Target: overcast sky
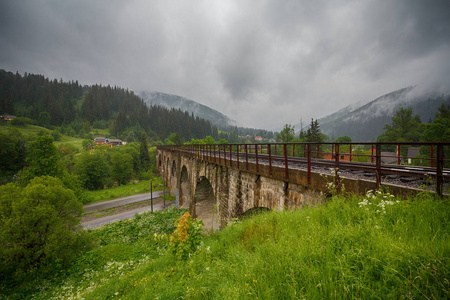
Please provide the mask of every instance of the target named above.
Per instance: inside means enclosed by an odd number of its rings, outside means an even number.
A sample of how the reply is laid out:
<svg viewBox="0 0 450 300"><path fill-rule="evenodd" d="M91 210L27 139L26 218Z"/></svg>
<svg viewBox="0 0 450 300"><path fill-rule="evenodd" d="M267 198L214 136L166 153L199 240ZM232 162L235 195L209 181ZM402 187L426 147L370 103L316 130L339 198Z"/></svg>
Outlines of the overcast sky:
<svg viewBox="0 0 450 300"><path fill-rule="evenodd" d="M355 102L372 100L386 93L412 85L424 86L445 92L450 91L450 0L371 0L363 1L316 0L304 1L296 0L250 1L242 0L206 1L146 0L0 0L0 68L12 72L41 74L51 79L76 80L83 84L117 85L135 91L157 91L184 96L222 112L246 127L273 129L287 123L294 124L325 116Z"/></svg>

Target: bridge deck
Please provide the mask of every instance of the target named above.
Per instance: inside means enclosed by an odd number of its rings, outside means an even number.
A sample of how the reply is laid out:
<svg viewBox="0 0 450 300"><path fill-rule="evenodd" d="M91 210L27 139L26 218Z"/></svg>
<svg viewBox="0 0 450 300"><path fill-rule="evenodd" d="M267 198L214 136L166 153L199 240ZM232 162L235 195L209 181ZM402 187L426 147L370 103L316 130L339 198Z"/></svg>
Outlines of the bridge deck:
<svg viewBox="0 0 450 300"><path fill-rule="evenodd" d="M440 196L447 190L450 179L450 169L444 167L450 166L450 159L445 159L443 155L450 158L450 143L351 143L347 144L339 143L302 143L296 144L290 143L288 144L242 144L206 145L159 146L157 149L175 152L201 160L229 167L247 170L251 170L257 174L270 176L275 172L283 171L286 182L290 182L289 177L293 170L301 170L307 173L308 183L310 183L312 172L330 175L334 173L337 181L341 178L362 179L375 182L377 187L383 184L395 184L413 188L422 187L436 191ZM420 149L419 155L410 156L408 148ZM336 175L335 170L340 170Z"/></svg>

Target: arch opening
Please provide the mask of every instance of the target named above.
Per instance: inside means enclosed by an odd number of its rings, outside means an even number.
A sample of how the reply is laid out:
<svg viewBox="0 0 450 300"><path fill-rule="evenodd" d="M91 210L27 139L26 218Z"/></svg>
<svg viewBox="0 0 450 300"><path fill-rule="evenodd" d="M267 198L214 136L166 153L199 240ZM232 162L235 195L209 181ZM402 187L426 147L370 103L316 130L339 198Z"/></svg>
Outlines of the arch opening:
<svg viewBox="0 0 450 300"><path fill-rule="evenodd" d="M181 171L180 182L180 188L179 195L180 207L182 208L189 209L190 205L191 193L191 184L190 186L189 178L186 166L183 166Z"/></svg>
<svg viewBox="0 0 450 300"><path fill-rule="evenodd" d="M171 176L175 176L176 174L176 161L174 160L172 164L171 172Z"/></svg>
<svg viewBox="0 0 450 300"><path fill-rule="evenodd" d="M195 202L194 216L202 219L206 230L219 230L219 218L218 207L215 195L212 186L210 182L206 177L202 176L199 180L195 189L194 204Z"/></svg>

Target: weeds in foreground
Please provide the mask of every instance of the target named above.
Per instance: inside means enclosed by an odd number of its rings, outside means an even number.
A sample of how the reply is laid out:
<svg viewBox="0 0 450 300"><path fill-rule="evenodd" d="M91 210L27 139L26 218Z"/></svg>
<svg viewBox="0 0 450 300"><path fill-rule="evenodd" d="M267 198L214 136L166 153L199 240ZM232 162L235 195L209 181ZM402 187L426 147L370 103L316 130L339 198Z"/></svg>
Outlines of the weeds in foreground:
<svg viewBox="0 0 450 300"><path fill-rule="evenodd" d="M328 175L323 174L319 175L324 178L326 182L325 187L328 193L329 194L334 197L342 193L345 193L345 187L343 183L343 179L339 177L340 173L338 168L330 168L331 175L330 179Z"/></svg>
<svg viewBox="0 0 450 300"><path fill-rule="evenodd" d="M373 204L361 205L364 199L335 197L324 206L293 211L273 212L264 213L232 224L221 231L202 238L203 243L196 254L184 260L177 260L169 249L169 222L160 217L164 225L157 231L149 230L141 235L140 231L152 216L146 215L109 230L106 226L95 234L108 236L96 250L85 254L74 266L52 281L38 281L32 295L36 299L60 299L64 298L107 299L111 298L136 299L328 299L450 299L450 223L449 200L423 196L405 201L401 201L384 193L371 192L377 199L364 197ZM175 228L173 222L182 215L175 210L166 216L172 219L172 232ZM385 201L385 214L378 204ZM129 234L134 238L124 238Z"/></svg>
<svg viewBox="0 0 450 300"><path fill-rule="evenodd" d="M202 227L204 227L202 220L197 218L193 219L190 214L186 212L181 218L175 221L175 224L177 227L170 237L170 248L175 257L179 259L185 260L197 251L200 245L202 237Z"/></svg>

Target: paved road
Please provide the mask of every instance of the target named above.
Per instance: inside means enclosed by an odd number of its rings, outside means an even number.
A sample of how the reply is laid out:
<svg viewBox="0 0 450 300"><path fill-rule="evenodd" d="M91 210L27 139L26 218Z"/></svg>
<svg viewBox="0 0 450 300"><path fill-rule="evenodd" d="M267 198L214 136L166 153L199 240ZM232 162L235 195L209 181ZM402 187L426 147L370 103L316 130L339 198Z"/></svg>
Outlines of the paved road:
<svg viewBox="0 0 450 300"><path fill-rule="evenodd" d="M133 203L140 202L151 199L151 193L142 193L144 194L139 194L121 198L99 202L94 203L90 204L84 206L84 213L89 213L108 209ZM157 198L163 195L163 191L154 191L153 194L153 199Z"/></svg>
<svg viewBox="0 0 450 300"><path fill-rule="evenodd" d="M147 211L151 210L151 206L142 207L134 209L121 213L107 216L81 223L84 229L93 229L101 226L107 224L128 219L133 217L137 214ZM156 211L164 209L164 203L160 203L153 206L153 210ZM176 201L166 201L166 208L172 204Z"/></svg>

